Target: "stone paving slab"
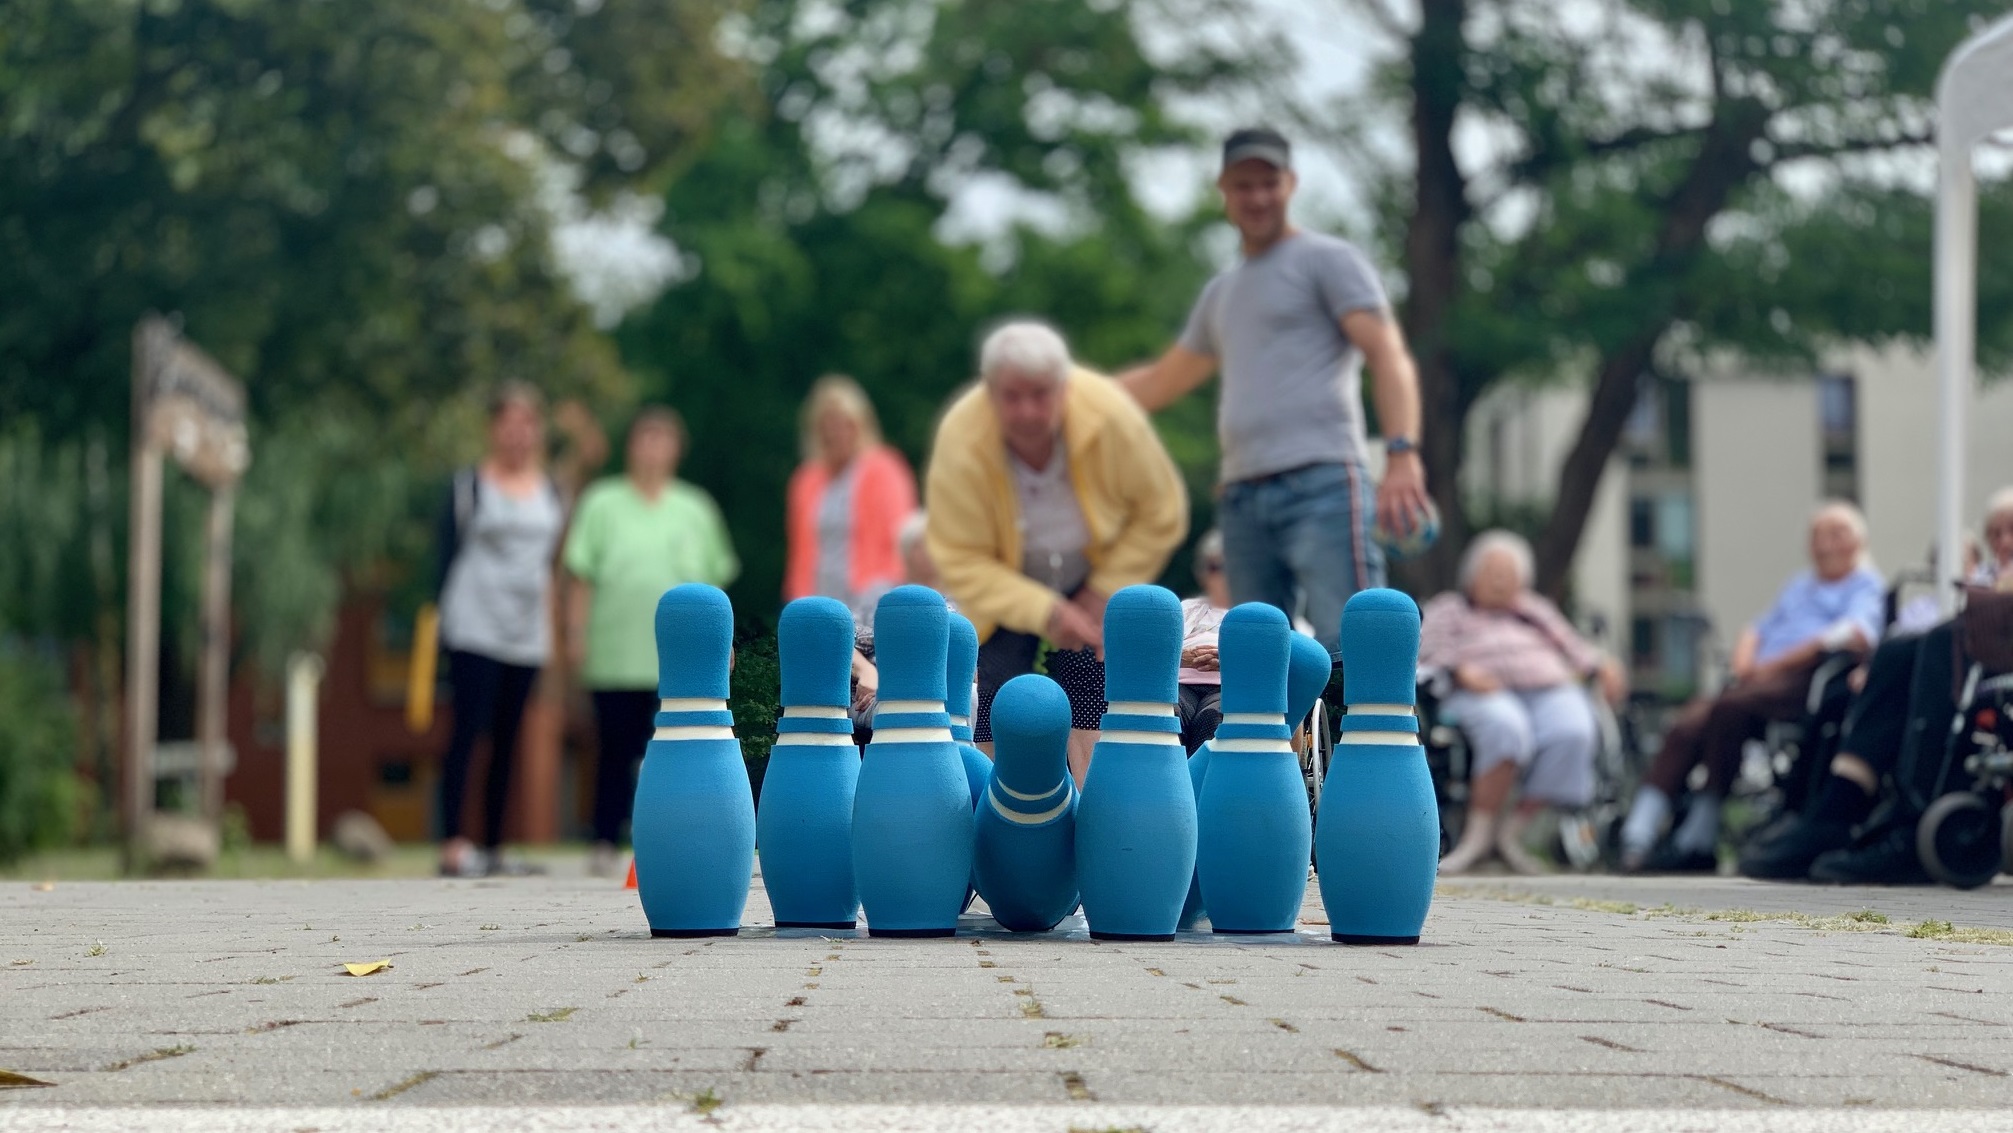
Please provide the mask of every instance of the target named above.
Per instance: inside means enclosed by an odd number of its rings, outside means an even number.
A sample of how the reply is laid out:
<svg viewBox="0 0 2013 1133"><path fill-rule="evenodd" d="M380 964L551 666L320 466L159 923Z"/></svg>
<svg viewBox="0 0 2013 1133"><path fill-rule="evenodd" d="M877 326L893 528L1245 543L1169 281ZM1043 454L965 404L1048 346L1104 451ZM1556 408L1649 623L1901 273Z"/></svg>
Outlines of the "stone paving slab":
<svg viewBox="0 0 2013 1133"><path fill-rule="evenodd" d="M2013 925L2013 890L1831 890L1716 879L1653 880L1567 877L1465 881L1443 886L1421 947L1350 949L1331 944L1311 889L1299 935L1113 944L1088 941L1078 918L1053 935L1015 937L972 915L956 940L888 941L855 934L774 931L758 884L741 937L693 942L649 939L634 894L579 877L492 882L398 881L98 883L0 889L0 1066L55 1085L0 1091L0 1129L134 1128L130 1105L151 1105L147 1128L512 1128L556 1114L589 1128L802 1128L906 1127L915 1114L937 1113L936 1129L1261 1128L1395 1127L1535 1129L1598 1128L1988 1128L2013 1121L2013 949L1996 937L1908 936L1909 925L1928 919L1976 929ZM383 959L393 967L358 979L338 965Z"/></svg>

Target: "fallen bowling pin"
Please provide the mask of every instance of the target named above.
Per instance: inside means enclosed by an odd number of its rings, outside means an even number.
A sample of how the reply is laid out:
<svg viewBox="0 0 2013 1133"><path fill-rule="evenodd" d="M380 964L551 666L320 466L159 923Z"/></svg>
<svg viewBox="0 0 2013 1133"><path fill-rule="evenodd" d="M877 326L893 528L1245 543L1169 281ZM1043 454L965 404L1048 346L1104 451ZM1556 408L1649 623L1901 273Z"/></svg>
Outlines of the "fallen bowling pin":
<svg viewBox="0 0 2013 1133"><path fill-rule="evenodd" d="M859 902L852 863L852 822L861 762L848 713L855 624L846 604L827 597L805 597L787 604L778 623L782 713L764 777L756 826L764 884L779 928L853 929Z"/></svg>
<svg viewBox="0 0 2013 1133"><path fill-rule="evenodd" d="M1077 811L1076 846L1082 905L1091 935L1102 940L1165 940L1173 938L1195 869L1196 805L1180 740L1176 707L1183 616L1174 593L1153 585L1125 587L1107 601L1104 620L1106 709Z"/></svg>
<svg viewBox="0 0 2013 1133"><path fill-rule="evenodd" d="M879 601L875 618L876 658L881 680L872 740L867 746L856 791L853 828L853 868L870 935L904 937L952 936L967 896L972 869L974 819L969 784L946 710L948 609L937 591L907 584L891 591Z"/></svg>
<svg viewBox="0 0 2013 1133"><path fill-rule="evenodd" d="M1304 721L1331 680L1334 660L1317 639L1296 631L1291 636L1287 677L1288 721ZM1180 931L1192 931L1207 913L1202 897L1199 874L1192 884L1180 921ZM1190 775L1199 806L1204 784L1212 759L1210 743L1204 743L1189 761Z"/></svg>
<svg viewBox="0 0 2013 1133"><path fill-rule="evenodd" d="M756 822L751 787L727 703L734 617L727 596L716 587L688 583L668 590L659 600L654 623L659 662L660 709L637 782L632 828L639 894L653 937L731 936L738 932L752 878Z"/></svg>
<svg viewBox="0 0 2013 1133"><path fill-rule="evenodd" d="M994 699L991 716L995 750L991 776L977 816L975 874L979 890L996 920L1011 932L1042 932L1051 929L1076 908L1079 901L1075 856L1076 790L1067 766L1067 747L1071 726L1069 700L1059 685L1045 676L1029 674L1014 678L1001 688Z"/></svg>
<svg viewBox="0 0 2013 1133"><path fill-rule="evenodd" d="M1227 612L1219 632L1223 720L1210 743L1212 754L1198 802L1197 878L1214 932L1232 934L1292 932L1305 894L1312 833L1306 790L1291 742L1287 681L1292 631L1284 613L1270 604L1245 603Z"/></svg>
<svg viewBox="0 0 2013 1133"><path fill-rule="evenodd" d="M1436 874L1440 831L1434 793L1418 733L1415 706L1420 613L1410 597L1391 589L1375 589L1359 592L1347 602L1341 625L1346 711L1340 723L1340 737L1321 796L1316 833L1320 890L1334 941L1351 944L1416 944L1430 907Z"/></svg>

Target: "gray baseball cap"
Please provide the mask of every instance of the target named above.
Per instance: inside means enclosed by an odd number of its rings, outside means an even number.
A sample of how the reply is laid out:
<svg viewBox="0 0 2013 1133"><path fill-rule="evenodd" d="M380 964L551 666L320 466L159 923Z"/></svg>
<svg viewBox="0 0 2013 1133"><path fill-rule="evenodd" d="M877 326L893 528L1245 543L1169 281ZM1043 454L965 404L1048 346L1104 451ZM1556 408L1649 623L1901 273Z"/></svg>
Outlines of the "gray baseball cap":
<svg viewBox="0 0 2013 1133"><path fill-rule="evenodd" d="M1276 131L1265 127L1242 128L1230 134L1223 144L1222 169L1227 170L1243 160L1260 160L1283 170L1292 170L1291 147L1287 139Z"/></svg>

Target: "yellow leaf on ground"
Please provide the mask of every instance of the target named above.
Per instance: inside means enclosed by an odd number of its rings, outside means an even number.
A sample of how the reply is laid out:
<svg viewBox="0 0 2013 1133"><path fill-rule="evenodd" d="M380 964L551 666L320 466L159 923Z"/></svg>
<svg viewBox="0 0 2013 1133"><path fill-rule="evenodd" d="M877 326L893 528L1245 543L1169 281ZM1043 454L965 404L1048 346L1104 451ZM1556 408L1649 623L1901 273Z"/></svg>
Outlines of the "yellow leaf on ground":
<svg viewBox="0 0 2013 1133"><path fill-rule="evenodd" d="M0 1070L0 1089L42 1087L52 1087L55 1083L39 1080L7 1070Z"/></svg>
<svg viewBox="0 0 2013 1133"><path fill-rule="evenodd" d="M342 965L349 975L355 977L367 976L383 970L388 970L393 966L386 960L364 963L346 963Z"/></svg>
<svg viewBox="0 0 2013 1133"><path fill-rule="evenodd" d="M52 892L55 888L55 883L52 881L43 881L33 885L32 889L37 892Z"/></svg>

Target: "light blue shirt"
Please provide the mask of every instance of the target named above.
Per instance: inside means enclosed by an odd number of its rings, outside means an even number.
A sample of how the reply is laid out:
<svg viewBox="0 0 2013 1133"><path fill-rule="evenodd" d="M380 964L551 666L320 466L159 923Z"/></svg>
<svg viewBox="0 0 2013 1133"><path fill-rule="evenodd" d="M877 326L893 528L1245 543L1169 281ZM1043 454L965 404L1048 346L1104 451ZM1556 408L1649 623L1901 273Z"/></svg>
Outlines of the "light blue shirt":
<svg viewBox="0 0 2013 1133"><path fill-rule="evenodd" d="M1798 572L1783 589L1772 606L1753 626L1758 636L1756 662L1764 664L1824 634L1829 629L1843 621L1857 628L1869 645L1879 640L1884 614L1886 585L1879 571L1864 566L1833 582L1822 581L1809 569Z"/></svg>

